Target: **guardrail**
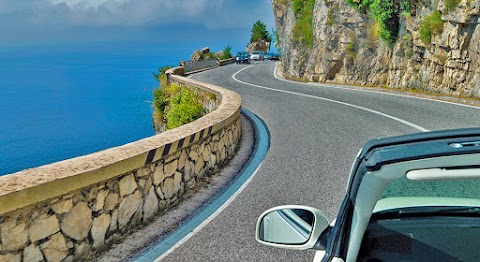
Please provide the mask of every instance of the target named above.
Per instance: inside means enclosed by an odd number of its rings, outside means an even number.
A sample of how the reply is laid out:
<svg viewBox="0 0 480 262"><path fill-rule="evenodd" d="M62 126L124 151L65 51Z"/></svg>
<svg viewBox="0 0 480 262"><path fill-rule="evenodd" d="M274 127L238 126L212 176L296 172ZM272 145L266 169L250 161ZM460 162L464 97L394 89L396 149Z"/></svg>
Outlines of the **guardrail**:
<svg viewBox="0 0 480 262"><path fill-rule="evenodd" d="M204 83L172 74L185 72L180 67L168 71L170 80L214 93L219 103L217 109L196 121L160 134L121 146L0 177L0 261L46 261L78 260L107 244L120 238L133 228L147 221L158 213L163 211L179 200L186 190L195 188L197 181L219 166L223 165L234 153L241 133L240 118L241 99L238 94L214 85Z"/></svg>
<svg viewBox="0 0 480 262"><path fill-rule="evenodd" d="M203 70L206 70L214 67L227 65L235 62L235 58L231 58L222 60L212 59L208 59L197 61L189 61L181 62L181 66L176 68L177 72L179 70L184 70L182 74L186 74Z"/></svg>
<svg viewBox="0 0 480 262"><path fill-rule="evenodd" d="M185 71L186 72L196 71L202 69L219 66L219 63L217 59L203 59L205 60L193 61L186 61L182 63L184 63Z"/></svg>

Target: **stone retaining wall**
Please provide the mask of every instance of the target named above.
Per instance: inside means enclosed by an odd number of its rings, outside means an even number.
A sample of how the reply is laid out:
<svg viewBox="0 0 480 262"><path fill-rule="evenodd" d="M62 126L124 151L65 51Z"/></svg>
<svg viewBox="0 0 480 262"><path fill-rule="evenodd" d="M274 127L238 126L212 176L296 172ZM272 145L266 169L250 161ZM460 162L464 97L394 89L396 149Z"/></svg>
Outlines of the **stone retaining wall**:
<svg viewBox="0 0 480 262"><path fill-rule="evenodd" d="M164 211L180 199L184 192L195 188L198 181L224 164L234 153L240 137L241 128L239 119L241 100L237 94L213 85L203 83L178 76L171 76L174 81L208 90L214 94L220 102L216 110L194 122L166 132L122 146L32 169L0 177L0 261L67 261L80 260L109 243L118 239L140 224L145 223L154 216Z"/></svg>

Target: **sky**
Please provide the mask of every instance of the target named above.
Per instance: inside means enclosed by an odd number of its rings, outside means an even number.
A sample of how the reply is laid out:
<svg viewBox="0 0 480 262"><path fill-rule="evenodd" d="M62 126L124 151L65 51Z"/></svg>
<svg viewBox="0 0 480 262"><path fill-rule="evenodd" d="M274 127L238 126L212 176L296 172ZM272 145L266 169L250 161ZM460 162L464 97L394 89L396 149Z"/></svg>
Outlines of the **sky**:
<svg viewBox="0 0 480 262"><path fill-rule="evenodd" d="M199 50L205 44L214 44L216 49L231 44L233 52L237 49L244 49L249 40L250 30L254 22L259 20L265 23L271 32L274 27L273 14L271 0L0 0L0 47L4 52L10 48L73 45L82 45L92 43L144 43L172 45L179 45L187 43L198 45Z"/></svg>

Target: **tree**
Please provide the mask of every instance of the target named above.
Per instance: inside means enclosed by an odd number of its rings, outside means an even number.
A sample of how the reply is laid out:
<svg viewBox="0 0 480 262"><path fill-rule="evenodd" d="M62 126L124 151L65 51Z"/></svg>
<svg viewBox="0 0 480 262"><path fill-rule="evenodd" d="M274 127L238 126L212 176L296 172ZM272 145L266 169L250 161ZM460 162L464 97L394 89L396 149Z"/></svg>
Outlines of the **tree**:
<svg viewBox="0 0 480 262"><path fill-rule="evenodd" d="M257 21L256 21L252 27L251 31L252 35L251 33L250 43L257 42L263 40L264 40L267 42L271 42L272 40L272 38L266 28L266 25L259 20Z"/></svg>

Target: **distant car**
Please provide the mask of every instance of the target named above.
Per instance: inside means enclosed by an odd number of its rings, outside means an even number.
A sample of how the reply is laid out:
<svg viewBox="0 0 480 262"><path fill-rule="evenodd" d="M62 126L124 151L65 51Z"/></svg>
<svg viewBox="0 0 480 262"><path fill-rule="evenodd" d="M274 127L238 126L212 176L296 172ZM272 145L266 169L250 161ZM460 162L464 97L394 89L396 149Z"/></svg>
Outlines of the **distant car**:
<svg viewBox="0 0 480 262"><path fill-rule="evenodd" d="M264 59L267 60L271 60L273 55L275 54L271 53L267 53L264 55Z"/></svg>
<svg viewBox="0 0 480 262"><path fill-rule="evenodd" d="M250 60L259 61L265 60L264 59L264 52L262 51L254 51L250 56Z"/></svg>
<svg viewBox="0 0 480 262"><path fill-rule="evenodd" d="M236 58L236 64L243 63L250 63L250 53L248 52L238 52Z"/></svg>
<svg viewBox="0 0 480 262"><path fill-rule="evenodd" d="M317 209L304 206L279 206L266 211L259 217L256 230L256 240L263 244L275 247L298 250L317 250L313 262L377 261L480 261L479 241L480 237L480 128L471 128L430 132L372 140L361 149L356 158L352 168L344 199L334 223L329 223L324 215ZM310 194L322 194L321 198L329 198L328 192L315 191Z"/></svg>
<svg viewBox="0 0 480 262"><path fill-rule="evenodd" d="M279 60L280 59L280 55L276 53L272 53L270 60Z"/></svg>

